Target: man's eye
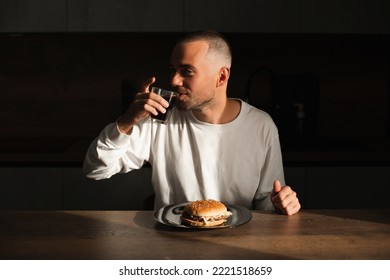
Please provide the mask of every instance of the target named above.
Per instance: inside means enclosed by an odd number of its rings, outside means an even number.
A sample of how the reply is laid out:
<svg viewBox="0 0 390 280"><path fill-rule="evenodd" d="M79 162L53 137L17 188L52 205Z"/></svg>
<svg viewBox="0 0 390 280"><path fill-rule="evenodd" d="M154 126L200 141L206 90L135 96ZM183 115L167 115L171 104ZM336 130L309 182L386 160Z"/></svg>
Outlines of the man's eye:
<svg viewBox="0 0 390 280"><path fill-rule="evenodd" d="M170 71L172 76L178 74L183 77L189 77L194 75L195 73L195 71L193 69L189 68L184 68L176 69L172 67L171 66Z"/></svg>
<svg viewBox="0 0 390 280"><path fill-rule="evenodd" d="M182 75L185 76L190 76L194 74L192 73L194 73L192 69L183 69L181 72Z"/></svg>

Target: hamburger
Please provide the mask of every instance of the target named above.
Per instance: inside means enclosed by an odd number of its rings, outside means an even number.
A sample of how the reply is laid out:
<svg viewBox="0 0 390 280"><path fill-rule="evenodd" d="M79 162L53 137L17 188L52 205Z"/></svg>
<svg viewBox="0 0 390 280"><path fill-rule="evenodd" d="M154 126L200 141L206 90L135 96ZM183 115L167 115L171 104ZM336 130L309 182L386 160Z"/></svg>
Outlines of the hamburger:
<svg viewBox="0 0 390 280"><path fill-rule="evenodd" d="M222 203L218 201L214 200L198 200L189 203L185 206L181 217L181 221L183 224L195 227L209 227L222 225L223 223L227 221L228 217L233 214L227 210L226 206Z"/></svg>

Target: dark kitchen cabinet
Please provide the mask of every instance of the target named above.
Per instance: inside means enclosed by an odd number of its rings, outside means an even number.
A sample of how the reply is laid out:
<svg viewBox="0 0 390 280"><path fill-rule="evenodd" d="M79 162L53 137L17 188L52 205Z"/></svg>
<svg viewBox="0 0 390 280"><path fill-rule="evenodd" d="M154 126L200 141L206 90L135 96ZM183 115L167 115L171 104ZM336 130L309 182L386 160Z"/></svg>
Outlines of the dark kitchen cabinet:
<svg viewBox="0 0 390 280"><path fill-rule="evenodd" d="M102 0L68 0L68 31L71 32L183 32L183 0L171 0L167 1L155 0L143 1L145 0L130 0L126 1L120 0L112 0L108 1Z"/></svg>
<svg viewBox="0 0 390 280"><path fill-rule="evenodd" d="M153 193L151 182L151 168L144 168L125 174L118 174L109 179L96 181L86 178L79 167L2 167L0 170L0 210L140 210L152 207L150 199Z"/></svg>
<svg viewBox="0 0 390 280"><path fill-rule="evenodd" d="M221 32L254 33L303 33L390 34L390 26L388 12L390 8L390 1L378 0L346 0L342 1L334 0L304 0L300 1L290 0L276 0L272 1L262 0L196 0L152 0L148 1L138 0L34 0L2 0L0 4L0 32L13 33L36 32L184 32L201 29L214 29Z"/></svg>
<svg viewBox="0 0 390 280"><path fill-rule="evenodd" d="M390 187L388 182L390 181L390 166L301 166L297 167L291 166L286 166L285 173L286 183L296 191L302 205L306 209L336 209L359 208L365 209L374 208L389 208L388 198L390 194Z"/></svg>
<svg viewBox="0 0 390 280"><path fill-rule="evenodd" d="M81 168L63 168L64 204L64 209L69 210L140 210L153 205L145 205L146 201L153 194L153 190L151 182L151 168L146 167L139 170L135 170L125 174L118 174L108 179L100 180L93 180L86 178L82 172Z"/></svg>
<svg viewBox="0 0 390 280"><path fill-rule="evenodd" d="M354 0L345 0L341 1L337 0L301 0L301 33L320 33L373 34L390 34L390 1L382 0L362 0L358 1Z"/></svg>
<svg viewBox="0 0 390 280"><path fill-rule="evenodd" d="M2 0L0 3L0 32L9 32L13 33L26 32L66 32L67 13L66 4L67 0Z"/></svg>
<svg viewBox="0 0 390 280"><path fill-rule="evenodd" d="M307 167L305 190L305 207L309 209L350 208L389 208L388 198L390 194L390 166L330 166L328 167Z"/></svg>
<svg viewBox="0 0 390 280"><path fill-rule="evenodd" d="M0 178L1 182L0 189L0 209L15 210L61 210L63 206L62 174L60 168L40 167L2 167L0 170Z"/></svg>
<svg viewBox="0 0 390 280"><path fill-rule="evenodd" d="M298 1L288 1L278 0L270 1L246 0L236 1L216 0L212 1L204 0L197 1L185 1L185 12L184 16L185 24L185 30L188 31L202 29L214 29L223 32L245 32L294 33L299 33L300 21L300 6Z"/></svg>

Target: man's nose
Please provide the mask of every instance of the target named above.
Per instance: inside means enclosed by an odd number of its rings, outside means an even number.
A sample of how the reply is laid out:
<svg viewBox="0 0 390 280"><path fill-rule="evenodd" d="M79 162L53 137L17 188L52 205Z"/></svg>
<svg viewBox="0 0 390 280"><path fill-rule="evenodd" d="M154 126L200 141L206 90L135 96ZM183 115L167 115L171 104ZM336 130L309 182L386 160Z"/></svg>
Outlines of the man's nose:
<svg viewBox="0 0 390 280"><path fill-rule="evenodd" d="M171 86L174 87L182 86L183 84L181 76L177 73L173 73L171 77Z"/></svg>

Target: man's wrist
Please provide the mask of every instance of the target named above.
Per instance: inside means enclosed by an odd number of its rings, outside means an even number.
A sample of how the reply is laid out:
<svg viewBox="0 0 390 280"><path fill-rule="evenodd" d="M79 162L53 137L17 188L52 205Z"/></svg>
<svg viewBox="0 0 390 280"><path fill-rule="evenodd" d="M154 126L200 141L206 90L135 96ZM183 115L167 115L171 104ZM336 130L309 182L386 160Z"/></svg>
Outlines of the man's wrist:
<svg viewBox="0 0 390 280"><path fill-rule="evenodd" d="M123 134L130 135L131 135L132 129L133 129L133 125L130 125L123 121L123 117L119 117L116 122L116 125L119 132Z"/></svg>

